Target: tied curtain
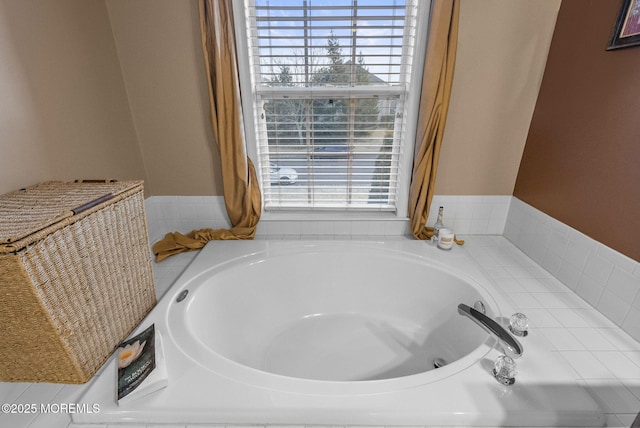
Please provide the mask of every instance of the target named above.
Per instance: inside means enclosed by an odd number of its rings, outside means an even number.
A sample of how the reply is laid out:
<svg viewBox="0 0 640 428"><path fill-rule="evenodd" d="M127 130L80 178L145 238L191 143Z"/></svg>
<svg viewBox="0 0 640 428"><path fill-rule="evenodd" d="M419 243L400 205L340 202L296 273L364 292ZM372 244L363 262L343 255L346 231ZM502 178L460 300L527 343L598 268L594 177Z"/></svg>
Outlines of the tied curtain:
<svg viewBox="0 0 640 428"><path fill-rule="evenodd" d="M409 194L409 214L411 231L415 238L423 240L430 239L433 233L431 228L425 227L434 191L437 167L446 122L454 71L457 42L460 0L434 0L432 4L427 51L425 60L417 126L413 169Z"/></svg>
<svg viewBox="0 0 640 428"><path fill-rule="evenodd" d="M199 0L199 7L202 44L209 93L210 117L214 138L220 155L223 180L223 190L226 209L232 229L207 229L195 230L185 235L177 232L169 233L160 241L154 244L153 249L157 263L174 254L200 249L210 240L231 239L253 239L261 212L261 196L254 165L246 154L242 115L232 2L234 0Z"/></svg>

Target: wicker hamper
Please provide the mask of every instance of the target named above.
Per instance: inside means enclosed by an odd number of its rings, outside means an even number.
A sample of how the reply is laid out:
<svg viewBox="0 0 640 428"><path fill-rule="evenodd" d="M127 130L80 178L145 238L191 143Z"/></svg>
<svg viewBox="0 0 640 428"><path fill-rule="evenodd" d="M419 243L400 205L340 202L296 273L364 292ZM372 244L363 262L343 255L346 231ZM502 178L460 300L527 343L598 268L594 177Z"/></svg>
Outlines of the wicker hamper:
<svg viewBox="0 0 640 428"><path fill-rule="evenodd" d="M30 382L83 383L89 380L113 352L115 348L140 322L155 304L156 300L145 214L142 181L108 181L104 182L48 182L0 196L0 381Z"/></svg>

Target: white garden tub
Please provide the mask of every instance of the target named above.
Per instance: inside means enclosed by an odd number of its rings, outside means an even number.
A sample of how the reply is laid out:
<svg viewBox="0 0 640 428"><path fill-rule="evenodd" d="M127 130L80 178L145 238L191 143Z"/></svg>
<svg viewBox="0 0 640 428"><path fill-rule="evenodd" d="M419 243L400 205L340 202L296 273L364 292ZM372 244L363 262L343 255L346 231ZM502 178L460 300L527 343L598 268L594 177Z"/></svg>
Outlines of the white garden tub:
<svg viewBox="0 0 640 428"><path fill-rule="evenodd" d="M154 323L163 336L169 379L168 388L119 408L113 400L115 367L106 369L84 398L83 403L100 403L101 413L73 415L76 422L194 423L283 425L488 426L601 426L605 420L593 401L572 379L554 355L526 338L520 339L526 352L518 361L520 374L514 386L500 385L490 374L495 359L502 351L493 338L467 318L459 315L456 306L483 301L488 315L499 320L510 315L501 311L505 303L461 247L447 253L423 242L404 240L387 242L315 241L252 241L214 242L207 245L140 327Z"/></svg>

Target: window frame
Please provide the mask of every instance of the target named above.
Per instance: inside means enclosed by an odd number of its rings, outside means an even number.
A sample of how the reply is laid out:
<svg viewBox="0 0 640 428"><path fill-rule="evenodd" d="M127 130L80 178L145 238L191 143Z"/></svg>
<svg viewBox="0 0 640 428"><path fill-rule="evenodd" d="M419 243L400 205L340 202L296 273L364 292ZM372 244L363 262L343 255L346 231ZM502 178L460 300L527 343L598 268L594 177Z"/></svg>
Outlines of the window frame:
<svg viewBox="0 0 640 428"><path fill-rule="evenodd" d="M432 0L417 0L415 39L412 73L405 100L403 143L398 164L398 188L396 194L396 211L365 210L347 211L343 209L319 208L312 207L270 210L265 211L263 202L263 217L270 217L299 219L324 218L328 215L335 219L356 217L365 218L408 218L409 190L414 159L416 130L424 64L426 54L428 27ZM235 23L236 46L242 102L246 152L254 162L259 177L264 175L259 161L258 144L259 115L257 111L256 92L251 75L252 66L249 56L249 49L247 33L248 29L245 0L232 0ZM374 88L362 89L367 93L379 93L383 95L387 88L381 85L379 92ZM258 180L262 190L262 181Z"/></svg>

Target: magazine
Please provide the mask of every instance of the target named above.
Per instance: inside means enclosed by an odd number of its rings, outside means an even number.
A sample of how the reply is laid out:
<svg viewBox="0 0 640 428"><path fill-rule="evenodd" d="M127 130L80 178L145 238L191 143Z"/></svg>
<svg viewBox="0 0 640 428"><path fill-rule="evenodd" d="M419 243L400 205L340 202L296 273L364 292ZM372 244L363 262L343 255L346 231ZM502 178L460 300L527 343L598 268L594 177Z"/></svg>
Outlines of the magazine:
<svg viewBox="0 0 640 428"><path fill-rule="evenodd" d="M116 351L116 358L118 363L117 378L117 397L119 405L144 396L167 386L168 382L160 332L156 330L153 324L139 334L123 342Z"/></svg>

